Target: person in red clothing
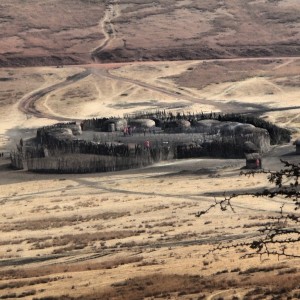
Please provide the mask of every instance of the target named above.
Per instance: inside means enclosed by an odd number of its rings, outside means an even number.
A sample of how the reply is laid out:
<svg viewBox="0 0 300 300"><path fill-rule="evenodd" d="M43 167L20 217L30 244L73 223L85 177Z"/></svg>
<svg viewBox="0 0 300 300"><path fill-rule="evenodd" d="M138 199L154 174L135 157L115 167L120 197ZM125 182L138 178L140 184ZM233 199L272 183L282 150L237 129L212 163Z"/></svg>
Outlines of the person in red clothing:
<svg viewBox="0 0 300 300"><path fill-rule="evenodd" d="M260 160L258 159L256 159L256 168L259 169L260 167Z"/></svg>
<svg viewBox="0 0 300 300"><path fill-rule="evenodd" d="M148 140L147 139L144 143L144 148L148 150L150 147L150 141Z"/></svg>

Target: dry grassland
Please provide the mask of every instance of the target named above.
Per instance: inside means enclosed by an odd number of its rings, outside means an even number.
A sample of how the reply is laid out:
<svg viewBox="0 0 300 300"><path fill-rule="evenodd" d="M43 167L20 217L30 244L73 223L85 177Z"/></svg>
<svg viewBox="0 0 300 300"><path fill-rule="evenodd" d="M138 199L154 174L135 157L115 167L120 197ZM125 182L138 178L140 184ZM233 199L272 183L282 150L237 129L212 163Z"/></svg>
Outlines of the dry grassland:
<svg viewBox="0 0 300 300"><path fill-rule="evenodd" d="M216 169L216 175L192 175L203 164L202 160L194 160L193 165L173 163L140 170L93 175L39 175L10 171L1 163L1 189L0 292L2 299L19 297L25 299L121 299L210 299L225 298L254 299L251 295L297 294L298 284L298 261L281 258L278 262L276 257L250 257L241 259L249 250L241 245L233 250L227 249L203 257L213 246L223 242L239 243L257 235L257 229L265 225L279 208L281 200L273 199L260 201L247 197L238 198L235 202L237 213L214 211L203 218L196 218L194 214L215 201L211 194L235 190L238 182L240 189L246 191L254 186L262 188L268 185L264 176L260 175L246 179L239 176L239 169L243 162L224 161L227 168ZM177 172L183 169L190 170L187 176Z"/></svg>

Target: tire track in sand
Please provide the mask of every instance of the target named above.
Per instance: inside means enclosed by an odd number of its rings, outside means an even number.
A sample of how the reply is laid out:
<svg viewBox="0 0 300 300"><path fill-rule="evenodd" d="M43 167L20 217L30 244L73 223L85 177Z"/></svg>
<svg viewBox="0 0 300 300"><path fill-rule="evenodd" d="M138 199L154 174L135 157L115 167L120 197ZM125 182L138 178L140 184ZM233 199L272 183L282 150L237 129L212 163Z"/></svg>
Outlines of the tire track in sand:
<svg viewBox="0 0 300 300"><path fill-rule="evenodd" d="M269 112L283 111L300 109L300 106L294 106L274 108L249 103L229 102L225 102L214 100L201 99L189 94L185 91L180 90L180 92L169 87L163 87L150 84L140 80L131 79L115 75L110 73L109 69L116 66L116 64L108 65L89 64L80 66L87 69L82 72L69 77L63 82L38 90L32 92L24 96L20 101L17 108L24 113L40 118L46 118L61 121L65 121L76 120L76 119L68 117L54 115L51 111L43 112L36 108L35 103L42 97L57 89L65 87L86 77L91 74L102 77L106 77L113 80L125 82L168 95L178 100L182 99L194 103L205 104L214 106L224 112L252 113L253 114L260 115ZM274 58L250 58L246 59L222 59L216 61L230 61L273 60ZM300 59L298 57L293 59Z"/></svg>
<svg viewBox="0 0 300 300"><path fill-rule="evenodd" d="M72 118L54 115L50 111L49 113L40 111L36 107L36 103L38 100L51 92L77 82L90 75L89 69L71 76L67 77L67 79L62 82L40 89L24 96L20 101L18 105L19 110L26 114L32 115L39 118L45 118L52 119L60 121L74 121L77 119Z"/></svg>
<svg viewBox="0 0 300 300"><path fill-rule="evenodd" d="M200 104L213 106L217 109L224 113L240 113L245 114L249 113L254 114L262 114L267 112L280 111L291 110L300 108L300 106L294 106L274 108L268 107L260 104L252 103L246 103L234 101L227 102L215 100L209 100L202 98L198 98L194 96L188 95L186 91L181 90L180 92L167 87L163 87L150 84L146 82L128 78L117 75L110 73L108 69L102 69L90 68L91 73L95 74L96 76L105 77L114 80L129 83L150 90L164 94L172 97L177 100L183 100L188 101L191 103L196 103Z"/></svg>

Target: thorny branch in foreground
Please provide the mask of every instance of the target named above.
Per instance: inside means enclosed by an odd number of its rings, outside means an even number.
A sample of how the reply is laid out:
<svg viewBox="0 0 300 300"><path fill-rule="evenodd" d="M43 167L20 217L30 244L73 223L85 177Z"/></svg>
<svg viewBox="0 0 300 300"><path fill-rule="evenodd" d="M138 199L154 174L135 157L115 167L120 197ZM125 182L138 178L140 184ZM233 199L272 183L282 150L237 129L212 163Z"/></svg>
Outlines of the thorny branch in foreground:
<svg viewBox="0 0 300 300"><path fill-rule="evenodd" d="M300 254L296 247L300 245L300 214L296 212L300 207L300 188L299 184L300 170L300 164L295 164L281 160L284 166L280 171L269 171L265 170L242 173L240 175L253 176L260 173L267 174L269 183L274 184L274 188L270 189L266 189L261 192L253 193L247 193L233 194L229 196L224 195L223 199L219 201L215 199L215 203L210 206L205 210L197 212L196 216L200 217L216 207L220 207L221 211L232 210L230 211L235 212L232 200L237 197L242 196L265 197L270 198L281 197L289 201L293 206L295 212L290 213L286 213L284 209L285 204L281 205L280 210L276 216L269 216L270 222L266 223L259 231L259 238L252 241L226 245L219 245L208 252L205 256L216 251L244 246L249 247L253 252L244 255L242 258L249 257L256 255L274 255L295 258L299 258Z"/></svg>

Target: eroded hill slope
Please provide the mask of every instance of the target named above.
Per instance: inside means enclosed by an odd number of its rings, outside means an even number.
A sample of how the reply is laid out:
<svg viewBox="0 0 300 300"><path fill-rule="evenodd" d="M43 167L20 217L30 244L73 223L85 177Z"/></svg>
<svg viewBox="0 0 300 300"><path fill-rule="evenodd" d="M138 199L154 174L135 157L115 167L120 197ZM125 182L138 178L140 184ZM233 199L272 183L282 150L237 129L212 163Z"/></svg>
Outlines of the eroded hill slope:
<svg viewBox="0 0 300 300"><path fill-rule="evenodd" d="M296 56L300 49L300 2L293 0L265 0L261 1L235 0L229 1L213 0L209 1L187 0L182 1L174 0L139 0L91 0L87 1L79 0L30 1L12 0L0 4L0 61L1 65L38 65L63 63L68 64L96 61L170 60L195 59L218 57L281 56Z"/></svg>

